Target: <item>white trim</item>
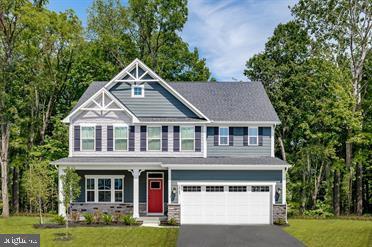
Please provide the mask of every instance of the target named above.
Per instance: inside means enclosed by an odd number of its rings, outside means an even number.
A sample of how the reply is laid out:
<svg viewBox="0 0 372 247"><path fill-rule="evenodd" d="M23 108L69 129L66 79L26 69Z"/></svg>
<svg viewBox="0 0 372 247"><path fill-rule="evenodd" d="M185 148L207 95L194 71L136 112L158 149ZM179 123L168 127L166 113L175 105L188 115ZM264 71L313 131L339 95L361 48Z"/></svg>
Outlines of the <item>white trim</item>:
<svg viewBox="0 0 372 247"><path fill-rule="evenodd" d="M275 136L275 126L274 124L271 128L271 151L270 149L271 153L271 157L275 157L275 138L274 140Z"/></svg>
<svg viewBox="0 0 372 247"><path fill-rule="evenodd" d="M183 164L176 164L174 165L162 165L162 167L170 168L174 170L283 170L281 169L291 167L288 165L256 165L252 164L240 165L221 165L215 164L217 165L205 164L191 165L187 164L181 165Z"/></svg>
<svg viewBox="0 0 372 247"><path fill-rule="evenodd" d="M269 127L273 125L274 124L280 124L280 122L274 121L214 121L212 120L209 126L214 126L218 124L224 125L225 124L237 126L240 125L251 125L249 124L258 125L264 127Z"/></svg>
<svg viewBox="0 0 372 247"><path fill-rule="evenodd" d="M139 218L139 177L143 170L141 169L136 168L129 171L132 173L133 179L133 217L135 218Z"/></svg>
<svg viewBox="0 0 372 247"><path fill-rule="evenodd" d="M180 131L179 136L180 134L179 143L179 148L180 152L195 152L195 127L197 126L186 125L182 125L184 126L180 126ZM193 140L193 149L191 150L182 150L182 128L193 128L194 130L194 134L193 138L187 138L184 140Z"/></svg>
<svg viewBox="0 0 372 247"><path fill-rule="evenodd" d="M144 85L133 85L135 84L131 85L131 97L134 98L143 98L144 96L144 92L145 90ZM134 88L137 88L135 87L141 88L141 95L135 95L134 92ZM137 72L138 74L138 71Z"/></svg>
<svg viewBox="0 0 372 247"><path fill-rule="evenodd" d="M282 169L282 204L286 204L286 170L288 169Z"/></svg>
<svg viewBox="0 0 372 247"><path fill-rule="evenodd" d="M173 170L169 169L168 170L168 204L172 203L171 202L171 195L172 191L171 189L172 185L171 187L172 183L171 172Z"/></svg>
<svg viewBox="0 0 372 247"><path fill-rule="evenodd" d="M164 203L165 205L164 200L165 202L164 193L164 188L165 182L164 184L165 177L164 172L147 172L146 175L146 211L147 215L164 215ZM149 208L149 194L148 190L149 184L149 179L160 180L162 181L162 212L160 213L149 213L148 206ZM160 178L149 178L149 174L162 174L162 177Z"/></svg>
<svg viewBox="0 0 372 247"><path fill-rule="evenodd" d="M113 126L113 151L116 152L127 152L129 149L129 126L126 124L115 124L111 125ZM123 128L123 127L127 128L127 136L126 141L127 139L127 146L126 144L127 148L124 150L116 150L116 146L115 143L116 139L115 134L115 128ZM125 138L118 138L121 139L125 140Z"/></svg>
<svg viewBox="0 0 372 247"><path fill-rule="evenodd" d="M80 124L80 150L83 152L95 152L96 150L96 125L94 124ZM85 150L83 148L83 140L82 136L83 132L83 128L87 128L88 126L88 128L93 127L93 149ZM87 139L85 140L89 140L91 139Z"/></svg>
<svg viewBox="0 0 372 247"><path fill-rule="evenodd" d="M248 129L248 146L258 146L259 144L259 128L256 126L249 126ZM255 136L251 136L249 133L250 129L256 129L257 131L257 135ZM250 137L256 137L256 144L254 144L250 143Z"/></svg>
<svg viewBox="0 0 372 247"><path fill-rule="evenodd" d="M202 126L204 127L204 131L202 139L203 141L203 157L206 158L207 158L207 126Z"/></svg>
<svg viewBox="0 0 372 247"><path fill-rule="evenodd" d="M225 126L220 126L219 129L218 142L219 146L228 146L229 144L229 135L230 135L229 131L229 127ZM221 137L226 137L226 136L221 136L221 128L227 129L227 139L227 143L226 144L222 144L221 141Z"/></svg>
<svg viewBox="0 0 372 247"><path fill-rule="evenodd" d="M125 180L124 182L125 176L123 175L85 175L85 185L84 189L85 197L85 203L97 203L101 204L114 203L123 203L125 194L124 191L124 186ZM100 191L109 191L107 190L98 190L98 179L111 179L111 186L110 190L111 194L110 202L100 202L98 198L99 192ZM87 179L94 179L94 200L95 198L94 202L88 202L87 199ZM120 190L115 190L115 179L122 179L122 201L119 202L115 201L115 192Z"/></svg>
<svg viewBox="0 0 372 247"><path fill-rule="evenodd" d="M146 128L146 151L151 152L157 152L162 151L162 126L156 125L150 126L152 125L147 125ZM160 136L159 137L160 141L160 145L159 150L149 150L149 138L148 134L149 132L149 128L159 128L160 130L159 132ZM158 139L151 138L151 140L156 140Z"/></svg>
<svg viewBox="0 0 372 247"><path fill-rule="evenodd" d="M139 122L138 118L127 108L119 101L104 87L103 87L81 105L73 111L61 121L64 123L70 123L71 119L71 118L76 112L85 108L89 104L91 100L96 98L100 93L104 93L111 98L111 100L115 102L121 109L129 114L132 118L132 120L134 123ZM99 109L100 111L107 110L109 110L107 109L101 108L103 109ZM109 109L111 110L118 110L116 109Z"/></svg>

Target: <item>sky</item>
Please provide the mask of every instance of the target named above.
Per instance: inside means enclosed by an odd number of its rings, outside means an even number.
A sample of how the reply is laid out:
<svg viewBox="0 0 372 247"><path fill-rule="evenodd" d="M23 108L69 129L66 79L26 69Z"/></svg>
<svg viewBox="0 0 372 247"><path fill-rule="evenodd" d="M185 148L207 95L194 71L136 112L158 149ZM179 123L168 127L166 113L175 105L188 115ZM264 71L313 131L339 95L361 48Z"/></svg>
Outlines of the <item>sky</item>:
<svg viewBox="0 0 372 247"><path fill-rule="evenodd" d="M200 56L206 59L207 65L212 72L212 76L221 81L248 80L243 74L246 61L255 54L264 50L265 43L272 34L276 26L281 23L285 23L292 19L288 6L293 6L297 0L189 0L188 5L189 13L188 20L181 34L182 38L189 44L191 50L195 47L198 47ZM63 11L67 9L73 9L79 17L85 27L87 20L87 11L94 0L50 0L47 8L57 11ZM127 1L123 0L124 5Z"/></svg>

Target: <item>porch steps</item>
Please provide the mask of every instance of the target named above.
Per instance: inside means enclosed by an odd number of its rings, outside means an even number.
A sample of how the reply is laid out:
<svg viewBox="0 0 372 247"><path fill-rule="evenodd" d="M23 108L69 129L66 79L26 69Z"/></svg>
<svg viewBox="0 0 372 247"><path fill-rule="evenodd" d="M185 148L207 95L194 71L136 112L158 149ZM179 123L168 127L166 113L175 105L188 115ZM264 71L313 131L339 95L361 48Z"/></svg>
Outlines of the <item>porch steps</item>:
<svg viewBox="0 0 372 247"><path fill-rule="evenodd" d="M161 221L167 220L167 217L165 216L143 216L138 218L140 219L138 220L143 221L143 226L157 227L159 226Z"/></svg>

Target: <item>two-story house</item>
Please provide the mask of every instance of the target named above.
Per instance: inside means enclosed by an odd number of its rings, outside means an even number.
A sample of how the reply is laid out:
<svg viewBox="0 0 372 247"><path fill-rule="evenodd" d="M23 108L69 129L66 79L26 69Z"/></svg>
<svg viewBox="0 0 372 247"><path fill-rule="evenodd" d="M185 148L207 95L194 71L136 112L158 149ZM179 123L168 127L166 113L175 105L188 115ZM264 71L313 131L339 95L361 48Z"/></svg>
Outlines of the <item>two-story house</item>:
<svg viewBox="0 0 372 247"><path fill-rule="evenodd" d="M59 175L62 175L66 167L74 167L81 178L81 194L70 210L82 212L91 212L95 210L110 213L132 214L137 218L151 215L172 217L182 224L270 224L279 219L286 219L286 171L289 166L286 162L274 157L274 128L280 121L261 83L257 82L166 82L139 60L136 59L108 82L93 82L85 92L71 112L63 121L69 125L69 156L52 163L58 167ZM59 213L63 215L63 205L59 203ZM58 182L61 190L62 183Z"/></svg>

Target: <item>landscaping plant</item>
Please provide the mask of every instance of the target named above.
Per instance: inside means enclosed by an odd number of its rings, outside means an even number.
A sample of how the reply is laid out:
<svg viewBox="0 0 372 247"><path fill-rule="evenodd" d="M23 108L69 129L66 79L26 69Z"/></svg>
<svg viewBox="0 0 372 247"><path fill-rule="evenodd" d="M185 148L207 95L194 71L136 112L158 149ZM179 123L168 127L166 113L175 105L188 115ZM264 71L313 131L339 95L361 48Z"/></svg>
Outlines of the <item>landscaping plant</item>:
<svg viewBox="0 0 372 247"><path fill-rule="evenodd" d="M126 225L136 225L137 223L136 219L132 217L134 216L130 215L124 215L122 218L123 223Z"/></svg>
<svg viewBox="0 0 372 247"><path fill-rule="evenodd" d="M103 214L102 218L104 223L107 225L112 223L113 219L113 216L109 214Z"/></svg>
<svg viewBox="0 0 372 247"><path fill-rule="evenodd" d="M94 215L91 213L87 213L83 214L85 221L87 224L92 224L94 221Z"/></svg>

